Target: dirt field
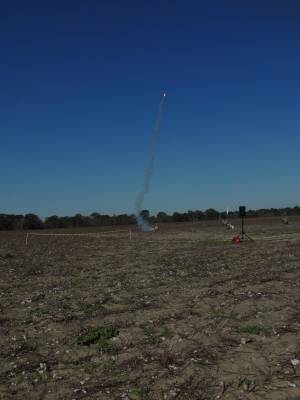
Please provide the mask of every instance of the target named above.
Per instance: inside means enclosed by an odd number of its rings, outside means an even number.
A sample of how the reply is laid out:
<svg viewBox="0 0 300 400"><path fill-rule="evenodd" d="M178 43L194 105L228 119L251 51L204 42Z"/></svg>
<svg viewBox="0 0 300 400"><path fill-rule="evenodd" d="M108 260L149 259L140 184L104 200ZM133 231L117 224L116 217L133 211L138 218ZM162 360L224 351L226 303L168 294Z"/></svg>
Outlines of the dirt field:
<svg viewBox="0 0 300 400"><path fill-rule="evenodd" d="M300 399L300 234L300 219L293 219L289 225L284 225L276 218L250 220L248 233L256 239L236 246L229 242L234 233L227 231L218 223L176 224L161 226L156 233L140 234L134 231L130 242L128 231L102 234L94 232L89 236L30 236L26 247L26 233L0 233L0 400L115 399L125 400L152 399L243 400L262 399L269 400Z"/></svg>

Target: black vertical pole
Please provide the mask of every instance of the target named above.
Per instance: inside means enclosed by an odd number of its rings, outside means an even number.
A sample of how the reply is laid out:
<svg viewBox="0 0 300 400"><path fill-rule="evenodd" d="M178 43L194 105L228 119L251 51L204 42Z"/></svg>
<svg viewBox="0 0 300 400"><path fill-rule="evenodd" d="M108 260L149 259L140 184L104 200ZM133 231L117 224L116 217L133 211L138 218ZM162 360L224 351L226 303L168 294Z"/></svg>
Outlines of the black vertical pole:
<svg viewBox="0 0 300 400"><path fill-rule="evenodd" d="M242 235L242 239L244 239L244 216L242 216L242 233L241 231Z"/></svg>

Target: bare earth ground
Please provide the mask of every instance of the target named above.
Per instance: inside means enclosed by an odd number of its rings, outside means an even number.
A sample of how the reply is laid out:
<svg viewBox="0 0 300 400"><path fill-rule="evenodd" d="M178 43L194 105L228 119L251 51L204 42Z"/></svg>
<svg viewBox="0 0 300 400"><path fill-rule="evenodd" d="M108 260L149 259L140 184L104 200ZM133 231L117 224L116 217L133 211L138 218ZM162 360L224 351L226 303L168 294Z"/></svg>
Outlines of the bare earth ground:
<svg viewBox="0 0 300 400"><path fill-rule="evenodd" d="M257 219L249 222L249 233L258 240L237 245L229 243L233 233L226 231L217 223L176 224L161 226L156 233L140 234L134 231L130 242L127 231L86 236L30 236L28 246L24 245L26 233L1 233L0 238L0 399L102 399L158 399L229 399L263 399L267 400L300 399L300 307L300 234L300 220L296 219L284 227L278 219ZM102 332L111 332L104 338Z"/></svg>

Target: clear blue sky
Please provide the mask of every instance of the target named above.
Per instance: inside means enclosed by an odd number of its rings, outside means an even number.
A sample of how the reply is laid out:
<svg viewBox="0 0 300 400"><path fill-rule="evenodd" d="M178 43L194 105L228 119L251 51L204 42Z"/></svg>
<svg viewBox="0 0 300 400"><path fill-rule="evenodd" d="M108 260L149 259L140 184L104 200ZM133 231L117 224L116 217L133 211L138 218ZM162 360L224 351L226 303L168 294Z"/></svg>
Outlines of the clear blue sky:
<svg viewBox="0 0 300 400"><path fill-rule="evenodd" d="M35 212L42 216L53 215L89 214L94 211L105 213L133 213L136 195L140 192L147 163L148 147L161 92L166 90L167 96L149 194L144 205L153 213L162 210L169 212L212 207L222 210L244 204L251 208L293 206L300 203L299 173L300 169L300 2L295 0L207 1L159 0L13 1L1 1L0 26L0 123L1 149L0 168L1 190L0 212L15 213Z"/></svg>

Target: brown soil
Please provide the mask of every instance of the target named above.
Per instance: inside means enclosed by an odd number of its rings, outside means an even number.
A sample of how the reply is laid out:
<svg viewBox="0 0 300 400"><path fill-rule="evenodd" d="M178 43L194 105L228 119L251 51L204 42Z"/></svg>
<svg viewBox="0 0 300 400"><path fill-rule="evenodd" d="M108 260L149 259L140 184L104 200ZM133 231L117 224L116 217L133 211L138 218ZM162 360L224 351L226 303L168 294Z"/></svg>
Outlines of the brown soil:
<svg viewBox="0 0 300 400"><path fill-rule="evenodd" d="M278 219L253 220L248 224L249 232L256 240L234 245L229 242L234 233L227 231L218 223L162 225L156 233L142 234L134 231L130 242L127 228L119 228L125 232L99 234L95 232L89 236L29 236L29 245L25 246L26 233L1 233L0 238L0 399L52 400L67 399L152 399L243 400L262 399L269 400L300 399L300 336L300 234L300 222L296 219L284 226ZM99 348L98 344L82 345L76 341L91 328L114 327L120 333L107 341L109 348Z"/></svg>

